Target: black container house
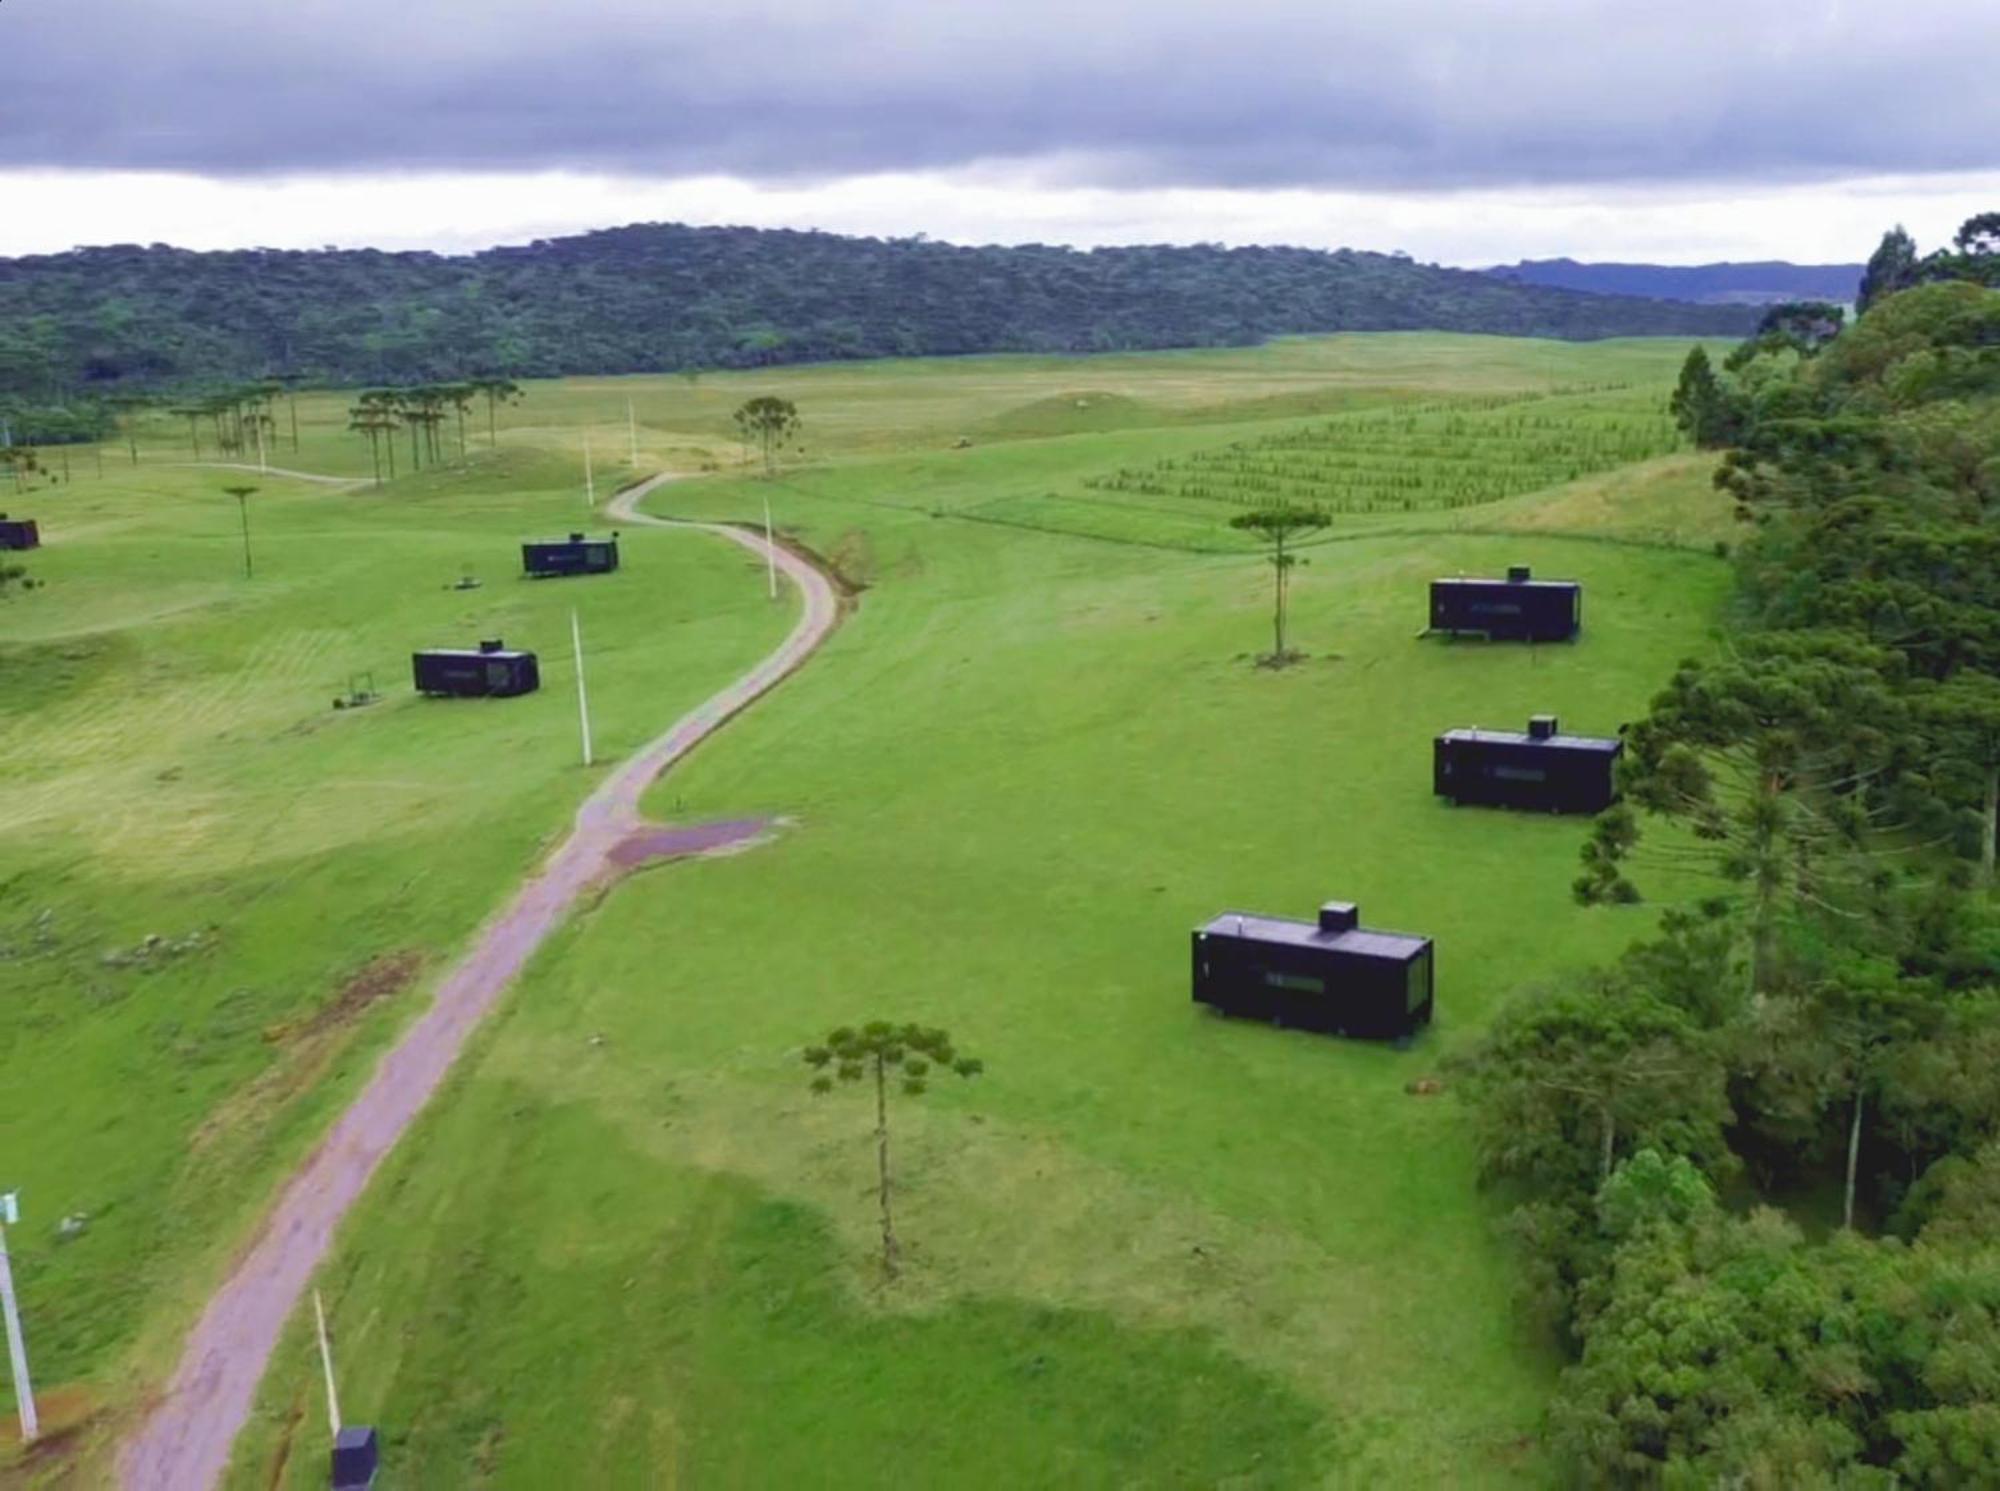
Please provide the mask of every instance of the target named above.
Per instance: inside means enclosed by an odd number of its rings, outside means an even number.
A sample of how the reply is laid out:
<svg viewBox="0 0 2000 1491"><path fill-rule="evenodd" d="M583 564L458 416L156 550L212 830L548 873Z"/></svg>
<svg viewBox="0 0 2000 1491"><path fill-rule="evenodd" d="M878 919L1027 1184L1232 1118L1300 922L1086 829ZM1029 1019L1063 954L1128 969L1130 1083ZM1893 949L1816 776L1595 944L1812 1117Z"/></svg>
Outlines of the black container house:
<svg viewBox="0 0 2000 1491"><path fill-rule="evenodd" d="M20 519L9 519L6 514L0 512L0 550L30 550L40 546L39 526L34 520Z"/></svg>
<svg viewBox="0 0 2000 1491"><path fill-rule="evenodd" d="M1434 792L1458 804L1506 807L1562 813L1598 813L1616 800L1615 770L1625 742L1615 737L1592 737L1560 734L1554 715L1531 716L1525 733L1456 728L1437 736L1434 743Z"/></svg>
<svg viewBox="0 0 2000 1491"><path fill-rule="evenodd" d="M566 540L552 540L523 543L522 548L523 571L529 576L537 578L613 572L619 567L618 533L614 532L608 538L592 539L579 532L571 532Z"/></svg>
<svg viewBox="0 0 2000 1491"><path fill-rule="evenodd" d="M1384 1039L1404 1038L1432 1019L1434 946L1428 937L1361 929L1353 903L1329 902L1321 907L1316 923L1224 912L1192 935L1193 1000L1227 1014L1321 1032Z"/></svg>
<svg viewBox="0 0 2000 1491"><path fill-rule="evenodd" d="M454 649L431 649L413 654L414 684L419 692L432 696L475 697L510 697L534 692L539 686L538 661L533 652L506 649L498 639L481 642L476 650Z"/></svg>
<svg viewBox="0 0 2000 1491"><path fill-rule="evenodd" d="M1506 579L1446 578L1430 582L1430 631L1478 634L1493 640L1550 641L1573 640L1581 626L1581 583L1567 580L1534 580L1528 566L1513 566Z"/></svg>
<svg viewBox="0 0 2000 1491"><path fill-rule="evenodd" d="M377 1431L373 1427L359 1426L344 1426L337 1432L332 1450L330 1483L333 1491L370 1491L375 1486L379 1464L379 1448Z"/></svg>

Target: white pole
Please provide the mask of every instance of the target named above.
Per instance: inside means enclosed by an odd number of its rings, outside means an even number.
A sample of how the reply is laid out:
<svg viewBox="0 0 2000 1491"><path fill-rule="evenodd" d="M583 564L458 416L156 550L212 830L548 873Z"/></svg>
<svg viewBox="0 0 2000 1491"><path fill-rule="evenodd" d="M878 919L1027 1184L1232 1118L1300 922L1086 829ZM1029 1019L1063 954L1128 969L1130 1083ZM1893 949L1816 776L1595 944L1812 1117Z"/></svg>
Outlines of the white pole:
<svg viewBox="0 0 2000 1491"><path fill-rule="evenodd" d="M319 1348L322 1359L331 1434L337 1438L341 1428L341 1419L325 1319L320 1292L316 1287L314 1291L314 1300Z"/></svg>
<svg viewBox="0 0 2000 1491"><path fill-rule="evenodd" d="M639 463L639 453L636 436L636 420L633 402L629 397L627 401L628 423L628 433L630 441L630 460L636 474Z"/></svg>
<svg viewBox="0 0 2000 1491"><path fill-rule="evenodd" d="M770 598L775 600L777 596L777 588L775 574L775 547L772 528L771 510L768 495L764 499L764 508L766 535L767 577Z"/></svg>
<svg viewBox="0 0 2000 1491"><path fill-rule="evenodd" d="M586 484L587 504L594 509L594 479L592 468L591 448L587 432L584 437L584 458L586 477Z"/></svg>
<svg viewBox="0 0 2000 1491"><path fill-rule="evenodd" d="M572 609L572 629L582 745L583 764L588 767L593 764L591 733L584 673L584 666L580 635L580 623L577 611Z"/></svg>
<svg viewBox="0 0 2000 1491"><path fill-rule="evenodd" d="M24 1444L33 1443L40 1433L10 1263L5 1243L5 1225L15 1223L19 1216L14 1192L0 1198L0 1311L4 1311L5 1326L19 1416Z"/></svg>

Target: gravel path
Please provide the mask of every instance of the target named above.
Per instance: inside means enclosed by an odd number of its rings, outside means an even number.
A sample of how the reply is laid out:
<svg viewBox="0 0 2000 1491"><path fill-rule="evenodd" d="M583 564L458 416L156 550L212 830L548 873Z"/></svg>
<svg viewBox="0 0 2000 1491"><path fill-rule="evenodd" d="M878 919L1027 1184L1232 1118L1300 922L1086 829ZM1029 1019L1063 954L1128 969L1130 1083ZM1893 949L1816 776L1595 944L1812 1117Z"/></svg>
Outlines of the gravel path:
<svg viewBox="0 0 2000 1491"><path fill-rule="evenodd" d="M642 791L668 767L802 663L838 623L839 601L828 579L804 559L776 545L775 562L805 597L804 614L777 650L628 760L581 806L570 837L481 932L470 951L439 985L432 1005L385 1056L367 1086L283 1187L266 1223L205 1309L190 1336L165 1394L119 1456L120 1482L131 1491L206 1491L220 1480L282 1328L328 1248L336 1226L366 1186L386 1154L441 1082L465 1040L585 887L608 872L610 850L642 825L637 807ZM662 476L620 495L607 510L625 522L698 529L740 545L763 561L767 547L760 535L723 525L669 523L635 511L637 501L670 477Z"/></svg>
<svg viewBox="0 0 2000 1491"><path fill-rule="evenodd" d="M345 488L367 485L371 479L359 477L348 478L303 472L275 466L261 466L251 463L202 461L198 462L174 462L166 464L181 469L205 469L239 471L285 478L314 484Z"/></svg>

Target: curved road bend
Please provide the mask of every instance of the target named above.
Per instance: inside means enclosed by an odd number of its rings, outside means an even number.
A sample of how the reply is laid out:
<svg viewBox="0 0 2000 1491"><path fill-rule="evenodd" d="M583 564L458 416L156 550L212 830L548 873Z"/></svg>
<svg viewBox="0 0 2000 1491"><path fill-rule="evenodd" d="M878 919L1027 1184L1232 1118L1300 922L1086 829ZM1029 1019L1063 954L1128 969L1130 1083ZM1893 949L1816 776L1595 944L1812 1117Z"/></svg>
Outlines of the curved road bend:
<svg viewBox="0 0 2000 1491"><path fill-rule="evenodd" d="M823 574L781 545L773 558L805 597L804 613L779 648L743 676L684 717L618 768L581 806L568 839L491 922L439 986L432 1005L384 1057L367 1085L283 1187L264 1226L200 1315L162 1399L118 1457L121 1482L130 1491L207 1491L219 1481L283 1325L328 1249L335 1229L395 1142L439 1085L469 1034L584 889L607 871L609 850L640 825L639 795L659 774L802 663L836 625L840 612L835 590ZM613 500L608 511L624 521L707 531L765 557L763 537L737 528L654 519L636 511L636 502L670 477L660 475Z"/></svg>

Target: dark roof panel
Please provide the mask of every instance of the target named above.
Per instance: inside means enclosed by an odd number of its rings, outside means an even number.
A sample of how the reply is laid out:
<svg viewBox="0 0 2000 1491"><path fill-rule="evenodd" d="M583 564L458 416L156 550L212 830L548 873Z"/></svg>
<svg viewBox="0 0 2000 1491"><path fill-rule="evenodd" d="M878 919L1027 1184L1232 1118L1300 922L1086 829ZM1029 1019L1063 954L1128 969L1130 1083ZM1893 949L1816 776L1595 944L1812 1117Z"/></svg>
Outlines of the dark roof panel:
<svg viewBox="0 0 2000 1491"><path fill-rule="evenodd" d="M1330 933L1321 930L1316 923L1230 912L1218 915L1200 929L1203 934L1351 952L1367 956L1409 960L1431 944L1430 938L1407 934L1361 929Z"/></svg>
<svg viewBox="0 0 2000 1491"><path fill-rule="evenodd" d="M1590 737L1562 734L1545 737L1535 737L1523 732L1493 731L1476 728L1461 728L1444 731L1439 738L1443 740L1487 744L1512 744L1590 752L1615 753L1622 747L1624 741L1615 737Z"/></svg>
<svg viewBox="0 0 2000 1491"><path fill-rule="evenodd" d="M1517 589L1552 589L1573 590L1580 587L1580 581L1564 579L1542 579L1510 580L1503 577L1461 577L1442 577L1432 580L1433 585L1460 585Z"/></svg>

